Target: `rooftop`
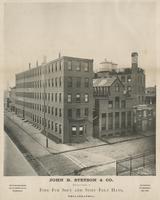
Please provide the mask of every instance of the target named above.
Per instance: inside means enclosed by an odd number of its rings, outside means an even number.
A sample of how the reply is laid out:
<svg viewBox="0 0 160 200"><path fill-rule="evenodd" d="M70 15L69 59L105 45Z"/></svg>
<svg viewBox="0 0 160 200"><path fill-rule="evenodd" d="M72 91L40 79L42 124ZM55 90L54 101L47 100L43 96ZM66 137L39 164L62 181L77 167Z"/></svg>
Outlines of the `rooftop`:
<svg viewBox="0 0 160 200"><path fill-rule="evenodd" d="M113 83L117 78L115 77L108 77L106 78L101 78L93 79L93 87L99 87L104 86L108 87L112 85Z"/></svg>

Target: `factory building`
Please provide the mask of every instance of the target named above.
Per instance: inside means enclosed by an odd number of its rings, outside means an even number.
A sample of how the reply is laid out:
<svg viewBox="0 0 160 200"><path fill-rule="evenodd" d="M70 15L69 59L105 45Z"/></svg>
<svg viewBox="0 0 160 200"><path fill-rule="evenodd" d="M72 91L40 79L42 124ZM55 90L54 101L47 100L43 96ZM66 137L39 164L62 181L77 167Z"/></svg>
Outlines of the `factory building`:
<svg viewBox="0 0 160 200"><path fill-rule="evenodd" d="M29 121L34 124L37 128L41 129L43 133L47 134L50 138L57 142L61 143L82 142L92 135L93 129L93 119L92 115L93 107L93 59L87 59L63 56L64 57L59 56L59 58L47 63L45 60L39 67L38 62L36 68L29 67L29 70L23 72L16 75L16 107L17 115Z"/></svg>

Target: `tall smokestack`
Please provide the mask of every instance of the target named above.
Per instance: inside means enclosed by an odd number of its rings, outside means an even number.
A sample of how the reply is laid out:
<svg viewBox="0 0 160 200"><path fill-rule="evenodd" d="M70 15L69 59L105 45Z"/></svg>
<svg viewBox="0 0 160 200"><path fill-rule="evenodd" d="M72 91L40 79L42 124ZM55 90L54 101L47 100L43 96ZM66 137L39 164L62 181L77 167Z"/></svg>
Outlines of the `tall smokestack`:
<svg viewBox="0 0 160 200"><path fill-rule="evenodd" d="M131 63L132 61L131 65L132 63L132 68L137 68L138 66L138 53L136 52L132 52L131 55L132 60Z"/></svg>

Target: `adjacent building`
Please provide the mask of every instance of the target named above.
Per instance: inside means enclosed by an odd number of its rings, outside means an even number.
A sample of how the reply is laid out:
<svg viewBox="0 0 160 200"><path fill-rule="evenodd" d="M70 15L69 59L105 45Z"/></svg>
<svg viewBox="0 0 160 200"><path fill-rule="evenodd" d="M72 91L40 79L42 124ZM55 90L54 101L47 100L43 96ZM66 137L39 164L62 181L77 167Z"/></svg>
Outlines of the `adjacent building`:
<svg viewBox="0 0 160 200"><path fill-rule="evenodd" d="M156 86L152 87L147 87L145 90L145 103L149 105L155 105L156 103Z"/></svg>
<svg viewBox="0 0 160 200"><path fill-rule="evenodd" d="M17 114L23 118L31 122L40 129L46 133L47 132L48 136L57 142L63 143L80 142L86 141L87 137L92 136L93 128L93 80L93 59L88 59L69 57L65 56L61 57L59 55L59 58L47 63L45 62L41 65L36 67L23 72L16 75L16 106Z"/></svg>
<svg viewBox="0 0 160 200"><path fill-rule="evenodd" d="M127 96L124 92L125 87L118 77L112 76L113 77L99 78L93 80L94 94L95 102L94 123L94 136L97 137L101 138L105 136L111 136L124 135L128 134L132 132L133 123L132 102L132 97Z"/></svg>
<svg viewBox="0 0 160 200"><path fill-rule="evenodd" d="M155 112L153 106L150 106L145 104L142 105L134 106L133 114L134 120L133 128L136 133L137 133L141 132L139 133L150 131L155 131L155 122L156 124Z"/></svg>

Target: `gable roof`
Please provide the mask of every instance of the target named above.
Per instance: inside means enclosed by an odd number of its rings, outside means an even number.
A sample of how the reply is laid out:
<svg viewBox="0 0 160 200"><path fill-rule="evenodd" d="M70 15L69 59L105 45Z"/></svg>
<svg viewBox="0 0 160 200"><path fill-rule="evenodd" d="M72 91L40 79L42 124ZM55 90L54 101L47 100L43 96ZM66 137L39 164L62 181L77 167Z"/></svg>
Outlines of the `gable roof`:
<svg viewBox="0 0 160 200"><path fill-rule="evenodd" d="M101 78L93 79L93 87L110 87L117 78L118 77L108 77L106 78Z"/></svg>

